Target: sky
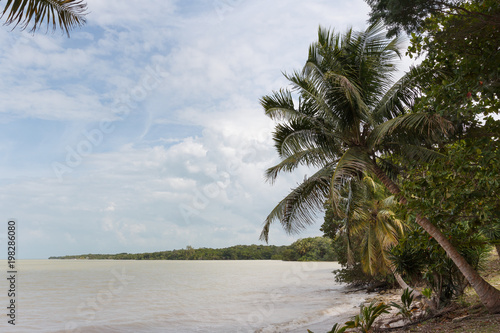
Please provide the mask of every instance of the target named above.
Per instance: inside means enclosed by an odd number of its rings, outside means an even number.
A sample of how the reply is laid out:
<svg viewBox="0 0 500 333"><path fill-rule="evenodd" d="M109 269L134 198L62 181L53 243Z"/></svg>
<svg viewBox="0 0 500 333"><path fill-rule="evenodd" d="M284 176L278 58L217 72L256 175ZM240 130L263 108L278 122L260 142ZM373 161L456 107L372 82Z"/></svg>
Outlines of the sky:
<svg viewBox="0 0 500 333"><path fill-rule="evenodd" d="M41 31L35 34L2 26L0 32L0 218L0 248L6 248L7 220L17 220L18 259L38 259L70 254L99 253L137 253L179 249L187 246L220 248L240 244L262 244L259 237L265 217L279 201L311 171L306 169L283 175L272 185L265 181L264 171L279 161L272 140L273 122L264 115L258 99L288 85L282 73L302 68L310 45L316 38L319 25L343 32L349 27L359 30L366 29L369 9L363 0L300 1L222 0L204 1L140 0L87 0L89 11L86 25L73 31L69 39L59 31L55 33ZM319 214L317 223L298 235L287 235L278 224L271 228L269 245L289 244L299 238L322 235L320 228L323 216ZM6 251L0 251L0 258L6 258Z"/></svg>

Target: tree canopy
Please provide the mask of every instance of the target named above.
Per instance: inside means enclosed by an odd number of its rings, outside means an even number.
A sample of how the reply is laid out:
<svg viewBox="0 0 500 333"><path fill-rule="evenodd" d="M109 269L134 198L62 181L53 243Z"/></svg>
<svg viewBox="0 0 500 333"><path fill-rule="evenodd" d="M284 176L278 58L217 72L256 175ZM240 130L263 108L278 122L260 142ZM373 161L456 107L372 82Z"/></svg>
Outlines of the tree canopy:
<svg viewBox="0 0 500 333"><path fill-rule="evenodd" d="M479 18L487 25L499 25L498 14L489 8L498 4L497 0L477 0L473 1L463 0L365 0L371 8L370 17L369 21L372 23L382 20L387 28L390 37L403 31L409 34L416 32L420 32L425 29L426 19L432 16L441 15L460 17L467 19L475 17ZM477 9L473 9L469 7L471 2L477 4L483 8Z"/></svg>
<svg viewBox="0 0 500 333"><path fill-rule="evenodd" d="M87 259L94 260L103 259L126 260L274 260L297 261L334 261L336 258L331 247L332 240L324 237L312 237L298 240L287 246L261 245L238 245L225 248L214 249L214 248L195 248L188 246L184 249L146 253L92 254L70 255L64 256L53 256L48 259Z"/></svg>

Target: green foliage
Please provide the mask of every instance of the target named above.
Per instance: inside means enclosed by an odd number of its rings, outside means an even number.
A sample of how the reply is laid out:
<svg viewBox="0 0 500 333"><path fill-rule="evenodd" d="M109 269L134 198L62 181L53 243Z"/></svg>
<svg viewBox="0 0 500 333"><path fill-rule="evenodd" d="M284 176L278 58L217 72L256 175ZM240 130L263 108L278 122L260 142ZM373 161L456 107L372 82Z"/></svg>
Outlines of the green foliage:
<svg viewBox="0 0 500 333"><path fill-rule="evenodd" d="M277 259L281 260L281 256L288 246L242 245L238 245L232 247L219 249L205 248L195 249L188 245L186 249L148 253L131 254L127 253L114 254L93 254L73 256L51 257L48 259L105 259L128 260L264 260Z"/></svg>
<svg viewBox="0 0 500 333"><path fill-rule="evenodd" d="M221 249L203 248L195 249L188 245L186 249L148 253L132 254L126 253L114 254L97 254L77 255L57 257L51 257L48 259L105 259L128 260L264 260L317 261L335 261L335 256L331 244L332 240L322 237L300 239L289 246L244 245L239 245Z"/></svg>
<svg viewBox="0 0 500 333"><path fill-rule="evenodd" d="M391 259L397 272L415 284L419 283L423 283L436 294L436 305L445 304L454 297L460 297L469 283L467 281L445 252L433 238L428 236L420 227L414 225L414 230L403 237L398 244L391 249L390 254ZM452 242L459 252L472 267L477 270L481 268L481 262L487 257L488 247L484 240L476 233L465 225L460 226L452 229L448 235Z"/></svg>
<svg viewBox="0 0 500 333"><path fill-rule="evenodd" d="M470 1L464 0L365 0L371 8L370 17L369 22L373 23L382 20L387 28L389 36L399 34L402 30L409 34L420 34L424 32L428 32L436 27L432 25L432 18L446 16L458 20L466 26L470 26L470 23L475 24L479 33L485 27L482 25L477 26L477 20L481 21L489 25L498 25L498 16L495 11L495 6L498 6L498 1L494 0L474 0ZM461 37L460 32L464 30L464 26L459 26L458 24L454 27L459 29L451 33L455 36ZM457 39L452 37L450 40Z"/></svg>
<svg viewBox="0 0 500 333"><path fill-rule="evenodd" d="M341 269L332 271L335 275L335 281L339 283L345 283L351 286L366 286L369 288L382 287L390 285L395 281L391 280L391 275L371 275L364 272L359 262L351 266L345 266Z"/></svg>
<svg viewBox="0 0 500 333"><path fill-rule="evenodd" d="M336 261L336 256L332 247L332 240L328 238L324 237L313 237L309 238L300 239L290 245L282 254L282 259L288 261Z"/></svg>
<svg viewBox="0 0 500 333"><path fill-rule="evenodd" d="M420 66L427 69L428 75L423 77L422 85L425 91L425 98L420 99L417 109L424 110L437 113L454 122L456 130L456 136L460 138L467 132L474 131L483 125L478 115L487 116L492 113L498 113L500 92L500 54L497 49L500 44L500 3L496 0L462 2L462 10L436 14L428 18L423 29L418 33L412 34L412 41L409 51L410 56L425 54L425 58Z"/></svg>
<svg viewBox="0 0 500 333"><path fill-rule="evenodd" d="M327 205L324 224L322 225L322 229L325 234L325 237L330 237L333 235L327 230L338 229L338 233L333 234L334 238L332 244L332 249L334 256L342 268L334 271L336 282L348 284L352 286L380 286L386 284L387 282L392 283L391 276L384 274L370 274L365 272L361 264L361 256L360 245L361 241L360 237L354 235L350 238L351 250L348 251L348 241L345 233L341 233L339 228L335 226L330 229L331 224L338 223L343 226L344 222L329 218L333 215L328 214L333 209ZM349 251L351 254L347 255Z"/></svg>
<svg viewBox="0 0 500 333"><path fill-rule="evenodd" d="M419 211L439 227L450 229L452 233L457 232L461 229L468 229L473 234L484 228L497 225L500 221L500 142L496 139L484 137L462 140L443 148L443 152L446 152L447 158L436 160L431 163L422 164L408 169L408 179L401 189L408 199L407 211Z"/></svg>
<svg viewBox="0 0 500 333"><path fill-rule="evenodd" d="M361 263L361 255L359 250L360 238L355 236L351 237L351 241L352 253L350 257L348 254L348 242L345 234L334 234L334 238L332 244L332 250L336 259L342 266L342 268L334 271L336 282L348 284L352 286L362 286L379 285L387 280L387 276L378 274L372 275L364 272ZM329 219L329 215L328 212L331 211L331 205L327 210L327 211L322 229L325 233L325 237L331 237L332 234L328 231L332 223L338 223L334 220ZM344 224L341 220L339 223L342 225ZM348 264L348 260L353 263Z"/></svg>
<svg viewBox="0 0 500 333"><path fill-rule="evenodd" d="M337 215L333 208L331 200L327 200L324 205L325 213L324 218L324 222L320 228L320 231L322 231L325 237L332 238L330 239L335 239L341 234L343 229L345 225L345 221Z"/></svg>
<svg viewBox="0 0 500 333"><path fill-rule="evenodd" d="M421 251L426 248L424 244L419 242L422 238L414 231L407 234L405 237L401 238L398 244L390 249L390 258L396 271L404 278L414 284L422 279L422 275L428 261L427 262L428 257L426 252ZM418 240L414 239L419 236Z"/></svg>
<svg viewBox="0 0 500 333"><path fill-rule="evenodd" d="M488 244L496 241L494 231L490 234L487 230L494 230L500 221L500 143L497 138L493 138L488 135L489 131L499 133L496 129L496 122L487 120L483 126L486 136L468 137L443 147L441 151L446 157L416 166L406 166L407 179L402 187L402 193L407 199L407 205L401 209L412 219L415 211L425 216L435 225L440 228L452 244L474 269L481 269L481 263L489 249ZM403 238L391 251L391 258L398 272L412 281L424 281L435 293L437 303L446 303L453 297L460 297L468 283L440 246L419 227L414 226L414 230Z"/></svg>
<svg viewBox="0 0 500 333"><path fill-rule="evenodd" d="M454 134L448 136L448 144L442 143L433 147L444 157L417 164L401 163L405 171L401 195L407 200L406 213L411 219L416 212L426 217L444 233L461 254L475 269L480 268L481 260L487 250L486 242L494 244L498 239L494 231L500 220L500 148L499 144L500 122L491 116L499 110L499 53L497 48L500 43L498 25L490 25L477 18L468 21L456 16L436 15L428 19L428 32L425 37L417 34L413 35L413 46L409 51L415 53L426 51L427 57L421 65L430 72L426 78L428 85L422 85L425 95L414 106L417 110L440 114L451 121L455 128ZM414 280L423 279L436 294L436 301L445 303L451 298L460 296L468 283L439 246L420 229L392 250L393 259L399 272ZM499 4L486 1L482 4L490 3L491 15L498 15ZM464 5L471 10L480 11L477 1Z"/></svg>
<svg viewBox="0 0 500 333"><path fill-rule="evenodd" d="M338 282L345 282L353 285L376 284L387 279L386 277L392 274L387 256L387 250L391 244L397 243L397 239L403 231L404 226L401 220L397 219L392 209L396 203L385 187L370 177L366 176L358 180L352 179L348 181L333 194L331 199L334 205L326 205L325 221L321 228L327 236L334 237L334 249L344 269L336 271L336 278Z"/></svg>
<svg viewBox="0 0 500 333"><path fill-rule="evenodd" d="M487 239L489 243L495 246L498 255L500 256L500 221L496 220L495 220L481 228L480 232L482 236L483 236Z"/></svg>
<svg viewBox="0 0 500 333"><path fill-rule="evenodd" d="M359 314L353 317L352 320L345 323L344 326L341 326L337 323L334 324L331 330L326 333L342 333L351 328L355 328L364 333L372 332L372 328L375 321L379 316L385 313L389 313L390 306L382 302L378 304L372 303L369 306L361 305ZM313 333L313 332L307 329L308 333Z"/></svg>
<svg viewBox="0 0 500 333"><path fill-rule="evenodd" d="M424 288L422 291L422 295L428 299L431 299L432 295L432 289L428 288Z"/></svg>
<svg viewBox="0 0 500 333"><path fill-rule="evenodd" d="M381 315L385 313L389 313L388 309L391 307L384 303L380 303L376 305L372 303L368 306L361 305L360 309L360 313L353 318L353 320L346 322L345 325L346 328L358 328L361 332L366 333L372 332L372 328L373 324L377 318Z"/></svg>
<svg viewBox="0 0 500 333"><path fill-rule="evenodd" d="M342 327L337 323L335 323L330 331L326 333L341 333L346 332L344 331L348 328L344 326Z"/></svg>
<svg viewBox="0 0 500 333"><path fill-rule="evenodd" d="M402 294L401 297L401 305L394 302L389 303L391 304L389 305L398 309L398 315L402 316L405 320L411 320L411 318L415 309L416 308L412 308L413 299L414 299L413 295L413 291L408 290L410 289L405 289Z"/></svg>
<svg viewBox="0 0 500 333"><path fill-rule="evenodd" d="M440 12L445 9L465 1L447 0L364 0L371 6L370 22L375 22L379 20L383 20L388 30L390 35L398 34L402 29L408 33L420 30L426 18L431 14Z"/></svg>

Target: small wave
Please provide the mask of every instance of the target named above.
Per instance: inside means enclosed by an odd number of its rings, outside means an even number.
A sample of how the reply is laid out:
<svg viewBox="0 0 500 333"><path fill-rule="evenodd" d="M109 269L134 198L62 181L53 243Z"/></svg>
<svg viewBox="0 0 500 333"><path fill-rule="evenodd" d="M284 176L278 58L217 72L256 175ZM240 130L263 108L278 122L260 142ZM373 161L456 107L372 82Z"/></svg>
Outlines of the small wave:
<svg viewBox="0 0 500 333"><path fill-rule="evenodd" d="M289 333L304 332L308 329L319 331L328 331L336 323L343 323L347 321L359 311L359 305L363 302L366 297L366 293L358 293L358 294L346 296L342 295L342 296L337 295L339 300L339 304L328 308L306 314L299 318L284 322L271 324L268 325L255 331L255 333Z"/></svg>
<svg viewBox="0 0 500 333"><path fill-rule="evenodd" d="M256 330L255 333L271 333L288 332L292 332L299 331L304 332L306 327L308 328L319 323L321 323L327 320L334 320L331 314L326 314L327 310L314 314L309 315L301 318L297 318L290 321L281 323L271 324L266 327Z"/></svg>

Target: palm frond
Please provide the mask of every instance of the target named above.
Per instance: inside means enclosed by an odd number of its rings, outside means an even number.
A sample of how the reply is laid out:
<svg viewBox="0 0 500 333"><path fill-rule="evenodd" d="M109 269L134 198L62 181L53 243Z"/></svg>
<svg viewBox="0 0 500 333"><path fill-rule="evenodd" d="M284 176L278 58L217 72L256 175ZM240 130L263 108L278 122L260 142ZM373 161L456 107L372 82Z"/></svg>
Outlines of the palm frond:
<svg viewBox="0 0 500 333"><path fill-rule="evenodd" d="M304 150L291 155L276 165L272 167L267 169L265 175L266 180L272 184L276 179L279 173L284 172L291 172L301 165L316 166L323 166L326 159L324 150L320 148L315 148L317 149Z"/></svg>
<svg viewBox="0 0 500 333"><path fill-rule="evenodd" d="M271 212L266 219L260 237L261 240L268 241L268 236L270 227L274 222L279 221L286 232L290 234L298 233L307 226L315 222L316 213L322 210L325 201L328 196L329 190L329 181L333 172L333 165L327 165L312 176L306 179L280 202Z"/></svg>
<svg viewBox="0 0 500 333"><path fill-rule="evenodd" d="M409 71L401 78L386 92L375 106L372 115L375 124L379 124L383 122L394 118L401 115L406 114L413 105L420 92L419 79L428 72L420 67L411 67Z"/></svg>
<svg viewBox="0 0 500 333"><path fill-rule="evenodd" d="M401 166L398 165L389 158L385 156L381 157L376 158L376 163L378 167L382 170L387 177L394 182L396 181L398 176L402 170ZM385 154L385 150L380 150L380 152Z"/></svg>
<svg viewBox="0 0 500 333"><path fill-rule="evenodd" d="M317 129L306 122L290 122L287 124L280 124L276 126L276 130L273 134L273 139L275 143L275 147L278 153L281 158L287 158L301 152L308 150L315 150L319 147L317 137Z"/></svg>
<svg viewBox="0 0 500 333"><path fill-rule="evenodd" d="M325 98L326 94L328 88L322 77L312 75L306 76L295 71L293 74L285 74L285 77L292 83L293 89L299 93L301 99L300 110L304 113L316 117L325 117L327 118L332 117L331 108Z"/></svg>
<svg viewBox="0 0 500 333"><path fill-rule="evenodd" d="M318 30L318 41L310 45L308 58L304 67L302 73L306 75L321 78L329 69L338 67L339 62L337 61L342 52L342 44L345 40L349 40L352 33L352 29L350 29L342 36L334 33L334 30L327 29L320 26Z"/></svg>
<svg viewBox="0 0 500 333"><path fill-rule="evenodd" d="M363 96L361 93L361 88L358 83L342 73L339 73L332 70L327 72L324 77L330 87L327 94L328 101L330 105L335 105L332 111L336 114L337 118L341 121L341 129L344 128L348 129L358 125L361 120L367 121L368 117L368 108L364 101Z"/></svg>
<svg viewBox="0 0 500 333"><path fill-rule="evenodd" d="M54 31L59 26L69 37L69 31L74 28L84 25L86 22L85 16L87 12L87 4L82 0L8 0L0 17L6 16L6 25L14 24L14 28L18 26L23 30L32 25L30 32L34 33L43 25L47 25L47 29L51 26Z"/></svg>
<svg viewBox="0 0 500 333"><path fill-rule="evenodd" d="M365 154L361 153L354 148L347 150L337 164L334 172L330 181L330 200L332 208L336 215L343 219L347 227L347 236L351 233L351 228L350 219L361 220L366 219L366 210L359 209L359 204L363 202L363 193L355 188L353 191L351 181L359 179L363 173L369 168L368 165L371 162ZM346 184L348 184L348 193L347 198L344 192ZM356 187L358 182L354 182Z"/></svg>
<svg viewBox="0 0 500 333"><path fill-rule="evenodd" d="M285 89L280 89L279 91L275 91L270 95L265 96L260 99L260 103L264 109L265 113L272 119L276 120L291 119L294 117L299 117L303 116L295 109L294 103L291 92Z"/></svg>
<svg viewBox="0 0 500 333"><path fill-rule="evenodd" d="M305 150L309 150L313 151L321 147L324 151L322 155L328 162L331 158L327 157L337 155L340 150L341 143L341 139L336 132L327 130L320 121L312 122L308 118L290 120L286 123L276 125L273 135L276 150L281 158L287 158Z"/></svg>
<svg viewBox="0 0 500 333"><path fill-rule="evenodd" d="M352 177L360 177L365 171L370 170L371 166L373 162L369 157L365 150L360 147L353 147L346 150L337 164L335 170L335 172L332 177L332 188L334 189L338 184L342 184L344 179Z"/></svg>
<svg viewBox="0 0 500 333"><path fill-rule="evenodd" d="M331 197L329 202L338 206L338 210L334 212L338 218L344 218L344 230L347 237L353 235L360 239L358 246L361 257L362 270L370 274L384 273L388 272L389 262L385 252L387 248L396 243L399 237L404 232L404 225L395 215L393 209L398 203L393 196L389 196L388 191L381 183L365 173L362 178L349 178L343 184L339 184L338 196ZM348 243L348 252L354 246Z"/></svg>
<svg viewBox="0 0 500 333"><path fill-rule="evenodd" d="M389 195L391 196L388 196L382 200L382 205L384 208L387 207L393 207L398 204L399 204L399 202L394 195Z"/></svg>
<svg viewBox="0 0 500 333"><path fill-rule="evenodd" d="M371 275L375 275L376 272L375 269L377 261L377 239L373 227L368 223L367 227L365 230L364 236L361 242L361 261L363 270Z"/></svg>
<svg viewBox="0 0 500 333"><path fill-rule="evenodd" d="M398 134L402 136L406 136L414 139L419 138L435 142L441 140L453 131L453 124L446 119L436 114L426 113L413 113L402 115L387 121L375 127L368 138L368 142L371 147L374 147L383 144L384 141L393 134Z"/></svg>
<svg viewBox="0 0 500 333"><path fill-rule="evenodd" d="M365 102L368 105L373 105L378 99L380 95L389 88L392 83L392 77L397 68L394 65L395 60L401 57L400 51L402 47L400 38L388 39L385 36L385 31L384 26L380 23L375 23L362 32L354 33L347 46L347 50L353 58L351 61L356 69L356 75L359 79Z"/></svg>
<svg viewBox="0 0 500 333"><path fill-rule="evenodd" d="M439 152L439 151L421 146L400 144L394 151L398 152L402 156L410 160L418 162L425 163L431 162L438 159L446 157L446 155Z"/></svg>

